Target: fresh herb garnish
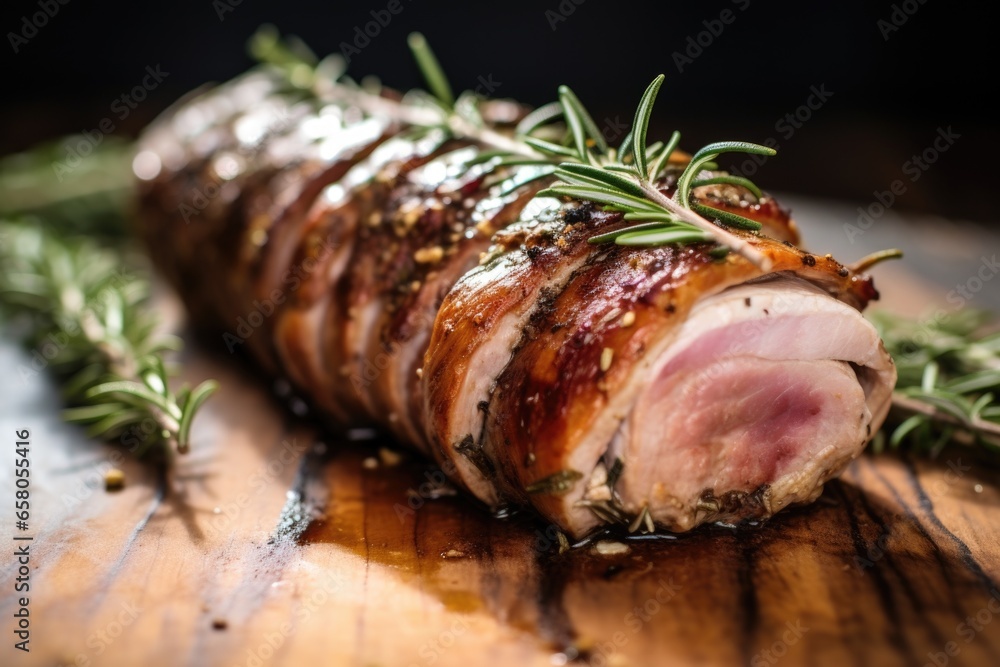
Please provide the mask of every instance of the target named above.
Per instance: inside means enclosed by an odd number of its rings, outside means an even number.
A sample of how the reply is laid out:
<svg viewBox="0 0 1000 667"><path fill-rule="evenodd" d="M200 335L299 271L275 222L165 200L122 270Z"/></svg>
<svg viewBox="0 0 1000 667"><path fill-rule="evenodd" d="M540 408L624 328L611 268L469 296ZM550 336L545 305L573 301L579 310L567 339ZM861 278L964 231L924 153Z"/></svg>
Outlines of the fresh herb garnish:
<svg viewBox="0 0 1000 667"><path fill-rule="evenodd" d="M996 398L1000 388L1000 335L996 321L982 311L966 309L917 322L878 312L871 317L881 334L886 347L896 363L899 378L893 398L892 427L887 427L875 440L873 447L879 452L887 443L893 448L902 446L935 455L950 441L971 445L984 445L1000 453L1000 404Z"/></svg>
<svg viewBox="0 0 1000 667"><path fill-rule="evenodd" d="M61 379L67 421L85 425L91 437L117 438L133 443L135 453L189 449L192 418L216 386L214 381L172 392L169 388L170 373L164 359L167 353L180 347L179 339L156 332L156 319L148 307L150 286L144 263L129 246L126 219L132 187L130 164L134 150L128 143L108 137L87 158L64 173L55 168L66 153L61 142L43 146L26 153L5 157L0 164L0 200L5 204L0 216L0 312L7 332L22 337L32 354L32 363L17 370L24 382L45 371Z"/></svg>
<svg viewBox="0 0 1000 667"><path fill-rule="evenodd" d="M695 154L677 179L677 189L673 198L666 197L655 184L665 171L679 143L680 133L674 132L669 142L647 145L648 127L655 99L665 77L661 74L649 85L638 105L632 129L617 149L611 148L591 115L569 86L560 86L558 105L548 105L521 123L513 139L484 128L479 113L457 112L447 79L422 35L411 35L410 44L422 72L438 103L450 113L448 129L493 147L473 159L470 164L492 162L496 167L532 165L542 167L531 180L554 175L561 180L540 192L539 196L558 196L592 201L625 214L625 219L640 222L610 235L595 236L592 243L612 242L621 245L648 246L711 242L735 251L766 271L771 262L745 239L726 230L725 225L757 232L761 224L742 216L691 202L690 189L703 185L723 183L746 188L754 197L762 197L761 191L746 178L717 174L698 179L704 170L715 167L714 160L727 151L773 156L775 150L746 142L724 142L707 145ZM561 116L567 126L562 142L533 135ZM477 108L472 99L467 109ZM517 188L529 182L520 180ZM702 216L716 219L717 224Z"/></svg>
<svg viewBox="0 0 1000 667"><path fill-rule="evenodd" d="M631 131L617 148L609 145L590 114L570 87L560 86L558 100L526 114L512 134L498 132L483 122L477 108L482 99L468 91L453 101L453 89L423 36L413 34L408 41L432 95L408 93L402 102L395 102L362 89L345 77L326 87L314 86L319 95L352 102L372 112L388 114L412 125L445 129L452 137L472 139L485 147L468 165L487 164L497 167L530 165L538 168L529 178L519 179L514 189L534 180L555 176L560 180L539 193L592 201L622 212L631 226L590 238L590 242L642 246L695 243L716 243L713 253L719 255L733 249L766 271L771 263L742 235L733 234L727 227L757 233L761 224L742 216L692 200L692 189L709 185L727 185L742 188L759 200L764 193L749 179L716 171L718 158L728 151L773 156L773 149L747 142L722 142L707 145L688 158L677 153L681 134L674 132L666 143L648 143L648 127L655 100L664 79L662 75L653 80L639 102ZM907 391L906 376L901 373L900 390L895 397L899 408L907 401L920 401L919 419L907 422L905 431L897 431L896 441L915 438L946 423L992 437L993 422L998 421L992 395L980 394L968 403L968 394L956 394L955 387L934 386L937 404L921 399L917 390ZM857 274L879 262L900 256L896 250L873 253L850 267ZM655 185L671 169L677 170L675 194L669 198ZM567 483L558 476L534 483L533 488L548 490L551 482ZM895 357L902 352L892 346L893 334L888 332L887 346Z"/></svg>
<svg viewBox="0 0 1000 667"><path fill-rule="evenodd" d="M578 153L575 157L581 164L562 162L554 172L560 182L539 193L593 201L608 209L623 212L625 219L638 223L612 233L592 237L591 243L613 242L620 245L645 246L713 242L738 253L766 271L770 266L769 260L745 239L727 230L725 225L757 232L761 225L745 217L692 202L690 190L696 186L722 182L745 187L756 197L761 191L747 180L739 177L716 175L697 179L722 153L736 151L764 155L774 155L773 149L745 142L727 142L711 144L695 153L677 178L676 193L668 198L656 184L664 172L679 142L680 136L676 131L666 144L647 145L648 126L655 100L664 78L661 74L647 88L638 105L631 131L617 151L600 151L599 133L586 121L590 116L578 105L564 105L564 113ZM702 215L714 218L719 224L712 223Z"/></svg>
<svg viewBox="0 0 1000 667"><path fill-rule="evenodd" d="M149 297L149 281L135 269L123 269L121 253L102 248L87 240L66 240L44 229L38 220L0 223L0 261L5 269L0 274L0 308L14 327L22 329L29 347L45 362L44 367L63 379L62 393L69 407L64 413L65 420L85 425L90 437L115 438L135 428L136 451L139 455L158 443L183 453L190 448L190 426L197 410L217 386L209 380L192 389L185 387L174 393L169 388L169 374L162 355L181 346L178 339L156 333L156 320L146 308ZM40 363L18 369L24 382L38 374Z"/></svg>

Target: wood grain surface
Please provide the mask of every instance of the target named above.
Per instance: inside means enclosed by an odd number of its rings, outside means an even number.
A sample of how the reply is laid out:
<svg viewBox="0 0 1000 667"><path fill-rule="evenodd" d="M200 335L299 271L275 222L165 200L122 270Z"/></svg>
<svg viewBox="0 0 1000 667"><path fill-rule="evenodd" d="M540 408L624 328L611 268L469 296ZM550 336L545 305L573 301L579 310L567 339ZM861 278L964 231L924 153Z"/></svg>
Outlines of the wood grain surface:
<svg viewBox="0 0 1000 667"><path fill-rule="evenodd" d="M1000 654L1000 473L969 449L947 448L936 461L890 455L862 457L811 506L787 511L763 526L735 530L709 529L679 537L628 541L626 552L601 555L595 541L560 553L556 532L528 516L492 517L465 496L450 495L438 471L413 457L398 458L366 433L331 434L300 414L302 406L233 358L194 344L183 363L186 381L217 377L223 387L194 425L195 451L178 459L169 477L128 455L128 444L97 445L58 421L59 396L43 374L21 377L32 357L7 343L0 345L3 402L0 408L0 506L12 508L15 429L31 430L31 520L28 532L15 531L12 509L0 514L0 539L8 544L0 558L0 665L218 665L246 667L316 665L874 665L999 665ZM33 536L30 546L31 653L14 651L13 616L17 608L13 535ZM106 492L102 473L114 464L125 471L127 483L122 491Z"/></svg>

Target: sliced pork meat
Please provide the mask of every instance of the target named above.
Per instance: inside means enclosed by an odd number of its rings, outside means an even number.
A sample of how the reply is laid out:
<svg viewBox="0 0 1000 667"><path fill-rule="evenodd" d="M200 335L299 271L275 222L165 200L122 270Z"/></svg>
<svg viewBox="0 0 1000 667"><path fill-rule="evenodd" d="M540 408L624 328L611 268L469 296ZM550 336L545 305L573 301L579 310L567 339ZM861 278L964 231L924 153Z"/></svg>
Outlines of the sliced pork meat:
<svg viewBox="0 0 1000 667"><path fill-rule="evenodd" d="M875 424L881 424L889 407L894 371L874 329L854 308L834 299L801 278L781 276L760 282L736 286L700 301L660 356L645 371L640 395L604 458L609 465L618 459L624 463L617 487L625 512L634 515L646 509L656 524L684 531L707 520L733 523L742 519L768 516L786 505L813 500L825 483L863 450ZM685 418L663 422L664 414L682 414Z"/></svg>
<svg viewBox="0 0 1000 667"><path fill-rule="evenodd" d="M856 274L832 258L804 252L792 219L772 198L708 177L691 193L699 203L761 222L761 233L737 231L770 261L766 272L735 253L719 258L710 244L642 248L591 244L590 238L632 224L592 204L535 196L550 180L536 165L498 166L476 141L453 139L444 128L416 129L378 109L341 101L305 99L264 69L199 95L167 112L144 136L137 159L143 234L155 262L181 293L200 326L216 330L220 347L245 350L271 373L286 376L335 426L376 425L436 461L454 482L491 508L530 507L576 538L613 523L637 530L686 531L704 523L765 519L786 506L809 501L860 452L886 416L896 372L874 329L859 313L877 295L869 276ZM688 157L677 152L658 186L669 197ZM504 102L505 122L515 122L525 110Z"/></svg>

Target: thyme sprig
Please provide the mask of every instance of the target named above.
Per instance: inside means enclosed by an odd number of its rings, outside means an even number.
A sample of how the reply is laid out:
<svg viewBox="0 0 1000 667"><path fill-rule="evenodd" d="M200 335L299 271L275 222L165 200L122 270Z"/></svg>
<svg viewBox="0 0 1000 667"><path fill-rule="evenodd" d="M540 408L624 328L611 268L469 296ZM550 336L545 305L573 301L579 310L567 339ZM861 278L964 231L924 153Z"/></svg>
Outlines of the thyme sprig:
<svg viewBox="0 0 1000 667"><path fill-rule="evenodd" d="M895 362L899 377L893 399L891 427L874 442L875 449L905 446L935 455L950 441L984 445L1000 453L1000 403L996 400L1000 391L1000 331L996 330L996 321L982 311L967 309L953 314L938 316L921 323L879 312L871 316Z"/></svg>

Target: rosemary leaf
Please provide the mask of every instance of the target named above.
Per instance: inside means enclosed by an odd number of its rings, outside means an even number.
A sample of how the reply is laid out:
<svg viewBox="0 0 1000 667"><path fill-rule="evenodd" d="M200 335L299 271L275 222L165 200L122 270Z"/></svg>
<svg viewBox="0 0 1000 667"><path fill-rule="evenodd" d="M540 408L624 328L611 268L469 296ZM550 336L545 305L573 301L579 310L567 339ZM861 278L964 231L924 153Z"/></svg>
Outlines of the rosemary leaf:
<svg viewBox="0 0 1000 667"><path fill-rule="evenodd" d="M649 85L643 95L636 111L632 134L632 151L635 161L636 170L640 180L648 180L646 145L648 126L656 96L666 76L660 74Z"/></svg>
<svg viewBox="0 0 1000 667"><path fill-rule="evenodd" d="M691 208L709 219L715 219L732 227L753 231L759 231L763 226L758 222L731 212L718 209L704 205L694 204Z"/></svg>
<svg viewBox="0 0 1000 667"><path fill-rule="evenodd" d="M601 244L614 241L619 237L623 235L641 231L652 230L664 230L670 228L662 221L657 221L644 224L634 225L618 230L594 236L588 239L588 242L592 244Z"/></svg>
<svg viewBox="0 0 1000 667"><path fill-rule="evenodd" d="M677 218L673 213L665 212L648 213L638 212L625 214L624 219L632 221L658 221L664 223L674 223L683 224L681 220ZM636 225L628 229L638 230L642 225Z"/></svg>
<svg viewBox="0 0 1000 667"><path fill-rule="evenodd" d="M657 207L647 200L619 191L592 186L580 185L557 185L537 193L541 196L561 196L593 201L624 211L637 211L658 212ZM557 170L556 175L561 176L561 172Z"/></svg>
<svg viewBox="0 0 1000 667"><path fill-rule="evenodd" d="M575 158L577 157L576 153L571 149L539 139L532 137L523 137L523 142L530 147L545 154Z"/></svg>
<svg viewBox="0 0 1000 667"><path fill-rule="evenodd" d="M657 158L650 171L650 181L655 182L659 179L669 162L670 157L678 147L681 136L678 131L674 131L670 139L666 145L663 151Z"/></svg>
<svg viewBox="0 0 1000 667"><path fill-rule="evenodd" d="M747 142L728 141L713 143L705 146L696 152L678 179L677 190L674 196L683 207L690 207L690 190L695 177L722 153L731 152L740 152L757 155L772 156L776 154L776 150L763 146Z"/></svg>
<svg viewBox="0 0 1000 667"><path fill-rule="evenodd" d="M593 183L613 188L638 197L644 197L644 192L640 186L632 180L611 171L590 165L582 165L566 164L559 167L559 174L565 181L569 175L583 177Z"/></svg>
<svg viewBox="0 0 1000 667"><path fill-rule="evenodd" d="M623 141L616 152L616 158L619 163L624 163L627 157L632 154L632 146L633 132L630 130L626 135Z"/></svg>
<svg viewBox="0 0 1000 667"><path fill-rule="evenodd" d="M615 240L615 244L629 246L654 246L674 244L684 244L702 242L711 242L715 239L711 234L692 227L688 229L672 229L641 231L634 231L618 236Z"/></svg>
<svg viewBox="0 0 1000 667"><path fill-rule="evenodd" d="M442 105L448 109L453 109L455 105L455 99L451 86L439 62L422 34L415 31L408 36L408 44L427 84L430 91Z"/></svg>
<svg viewBox="0 0 1000 667"><path fill-rule="evenodd" d="M515 131L518 135L527 136L531 134L540 127L549 123L560 117L563 112L562 104L558 102L551 102L536 109L525 116L518 124Z"/></svg>
<svg viewBox="0 0 1000 667"><path fill-rule="evenodd" d="M558 90L560 103L562 105L564 117L570 125L581 161L585 160L589 151L588 140L593 141L595 145L602 154L608 150L607 144L600 130L578 98L568 86L560 86Z"/></svg>

